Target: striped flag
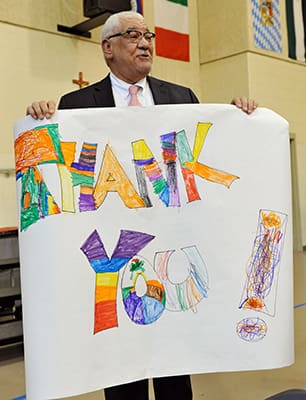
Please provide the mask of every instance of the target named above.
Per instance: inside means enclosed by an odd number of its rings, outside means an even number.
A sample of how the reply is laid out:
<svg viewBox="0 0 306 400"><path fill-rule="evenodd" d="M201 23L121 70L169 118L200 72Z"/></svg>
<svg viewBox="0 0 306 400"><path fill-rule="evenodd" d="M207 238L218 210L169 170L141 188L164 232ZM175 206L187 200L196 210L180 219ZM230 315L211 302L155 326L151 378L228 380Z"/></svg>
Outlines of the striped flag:
<svg viewBox="0 0 306 400"><path fill-rule="evenodd" d="M268 50L280 53L282 52L282 39L281 34L280 13L279 0L251 0L252 6L253 29L254 33L254 38L255 46L261 49Z"/></svg>
<svg viewBox="0 0 306 400"><path fill-rule="evenodd" d="M305 62L306 36L305 32L306 22L306 0L286 0L287 31L288 37L288 56L294 59Z"/></svg>
<svg viewBox="0 0 306 400"><path fill-rule="evenodd" d="M167 58L184 61L190 61L189 48L188 0L154 0L155 23L156 43L156 55Z"/></svg>

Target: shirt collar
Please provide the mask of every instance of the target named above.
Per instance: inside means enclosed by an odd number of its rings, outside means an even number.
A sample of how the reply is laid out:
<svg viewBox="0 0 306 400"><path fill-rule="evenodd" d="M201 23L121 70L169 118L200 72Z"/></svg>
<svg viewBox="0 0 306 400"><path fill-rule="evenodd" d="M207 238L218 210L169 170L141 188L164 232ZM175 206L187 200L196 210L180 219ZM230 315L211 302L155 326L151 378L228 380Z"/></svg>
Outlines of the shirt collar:
<svg viewBox="0 0 306 400"><path fill-rule="evenodd" d="M111 85L125 97L129 97L129 87L132 86L132 85L122 80L117 77L111 72L110 73ZM142 94L144 92L147 86L147 81L146 77L133 84L134 85L140 86Z"/></svg>

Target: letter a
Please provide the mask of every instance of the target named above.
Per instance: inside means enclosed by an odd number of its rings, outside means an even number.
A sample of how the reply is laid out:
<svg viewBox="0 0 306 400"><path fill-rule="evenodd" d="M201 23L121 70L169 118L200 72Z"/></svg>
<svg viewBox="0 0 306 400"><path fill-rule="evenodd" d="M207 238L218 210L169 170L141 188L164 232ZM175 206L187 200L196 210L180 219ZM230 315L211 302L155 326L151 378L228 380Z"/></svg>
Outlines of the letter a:
<svg viewBox="0 0 306 400"><path fill-rule="evenodd" d="M145 203L137 193L134 187L112 151L109 145L106 145L100 173L93 193L97 209L103 203L108 192L117 192L125 204L127 208L136 208L145 207Z"/></svg>

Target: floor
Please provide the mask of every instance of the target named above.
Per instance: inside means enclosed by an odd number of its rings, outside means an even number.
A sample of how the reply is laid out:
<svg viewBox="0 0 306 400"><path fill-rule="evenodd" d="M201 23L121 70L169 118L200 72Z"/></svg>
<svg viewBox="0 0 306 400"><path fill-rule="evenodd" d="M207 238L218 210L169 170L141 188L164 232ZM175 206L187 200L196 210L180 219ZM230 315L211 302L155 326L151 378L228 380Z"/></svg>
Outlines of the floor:
<svg viewBox="0 0 306 400"><path fill-rule="evenodd" d="M243 400L247 398L249 400L264 400L266 397L278 392L291 388L305 388L306 382L306 337L305 333L306 309L306 267L306 252L297 252L294 256L295 296L295 337L296 359L295 364L289 367L280 369L250 372L218 373L192 376L194 396L194 400ZM21 345L14 348L8 348L4 351L0 352L0 400L10 400L18 398L25 393L24 376L24 366ZM92 393L65 399L68 400L104 400L103 392L99 391ZM150 400L155 399L150 386ZM43 400L53 400L51 399L40 399Z"/></svg>

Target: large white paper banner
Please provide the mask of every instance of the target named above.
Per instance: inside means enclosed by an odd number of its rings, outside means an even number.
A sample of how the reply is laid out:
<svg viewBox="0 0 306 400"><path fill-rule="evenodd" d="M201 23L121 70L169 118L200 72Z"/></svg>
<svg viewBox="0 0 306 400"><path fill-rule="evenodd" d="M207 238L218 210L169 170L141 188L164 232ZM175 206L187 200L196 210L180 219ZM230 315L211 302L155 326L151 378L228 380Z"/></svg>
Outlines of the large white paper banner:
<svg viewBox="0 0 306 400"><path fill-rule="evenodd" d="M17 122L15 130L17 184L20 209L20 247L23 299L27 397L31 400L55 399L145 378L171 375L273 368L285 366L293 362L291 197L288 123L269 109L259 109L249 116L231 105L170 105L166 106L59 111L51 121L34 121L29 116Z"/></svg>

